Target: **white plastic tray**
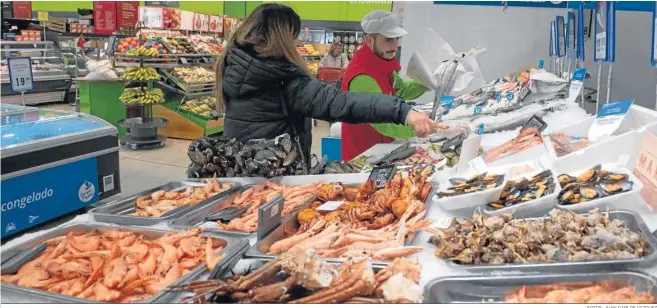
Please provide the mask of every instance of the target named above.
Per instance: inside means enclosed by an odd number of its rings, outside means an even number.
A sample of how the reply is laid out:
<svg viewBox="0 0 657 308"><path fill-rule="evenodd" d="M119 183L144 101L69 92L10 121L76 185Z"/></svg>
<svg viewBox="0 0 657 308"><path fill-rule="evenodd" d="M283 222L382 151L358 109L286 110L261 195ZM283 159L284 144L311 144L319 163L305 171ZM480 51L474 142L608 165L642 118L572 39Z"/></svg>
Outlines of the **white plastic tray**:
<svg viewBox="0 0 657 308"><path fill-rule="evenodd" d="M495 174L502 175L502 184L496 188L488 190L449 197L445 198L438 198L437 194L432 197L435 204L437 204L447 211L453 211L474 208L488 204L499 199L507 176L503 173L499 173L489 172L489 174ZM445 190L453 186L449 181L441 183L440 187L437 192ZM474 174L472 174L463 178L468 178L474 176Z"/></svg>
<svg viewBox="0 0 657 308"><path fill-rule="evenodd" d="M602 210L626 209L628 204L632 204L641 201L640 192L643 187L643 185L639 179L629 170L616 164L602 164L601 169L616 173L628 174L628 180L633 182L632 190L602 198L578 204L564 205L557 204L558 208L578 211L583 210L590 210L595 208L599 208ZM577 176L590 169L591 167L566 173L572 176Z"/></svg>
<svg viewBox="0 0 657 308"><path fill-rule="evenodd" d="M552 172L555 185L555 190L550 194L534 200L520 203L512 206L494 210L487 206L485 207L484 212L487 215L494 216L503 215L509 213L513 213L514 217L530 217L539 216L547 213L556 206L557 198L558 195L561 190L561 187L557 179L558 174L554 170L550 169ZM544 171L537 171L526 174L507 179L507 181L514 180L524 177L528 179Z"/></svg>

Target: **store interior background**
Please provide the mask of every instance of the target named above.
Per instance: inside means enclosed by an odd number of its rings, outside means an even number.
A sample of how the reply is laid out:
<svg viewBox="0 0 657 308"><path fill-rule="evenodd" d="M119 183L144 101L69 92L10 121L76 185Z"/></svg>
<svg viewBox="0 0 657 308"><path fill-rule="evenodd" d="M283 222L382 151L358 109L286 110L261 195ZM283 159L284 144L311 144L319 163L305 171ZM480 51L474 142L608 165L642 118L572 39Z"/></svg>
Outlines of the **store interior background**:
<svg viewBox="0 0 657 308"><path fill-rule="evenodd" d="M404 69L414 51L418 52L428 59L432 58L432 51L426 42L427 29L431 28L445 39L457 52L466 51L475 46L482 46L488 50L477 57L486 82L511 73L509 69L536 66L536 59L547 59L548 25L555 15L566 15L567 9L519 7L510 7L505 11L499 6L453 5L435 4L431 1L395 1L366 3L354 1L324 2L309 2L276 1L293 7L300 15L304 26L314 29L328 28L350 30L360 30L360 19L371 10L378 9L391 10L402 17L404 27L409 33L401 42L401 62ZM636 99L635 104L655 109L654 87L657 82L657 73L649 64L650 38L650 12L617 11L617 55L614 67L612 101L632 97ZM129 195L182 177L188 164L186 149L191 141L168 138L166 147L155 150L141 151L121 150L120 156L122 195ZM264 1L180 1L179 9L211 14L223 14L239 18L243 18ZM77 8L93 9L93 1L60 2L32 1L32 11L48 11L52 17L68 17L77 15ZM586 40L586 68L593 78L584 82L587 87L595 87L598 65L593 63L593 39ZM329 134L328 123L318 121L318 125L314 127L312 153L321 156L321 138ZM67 105L50 105L41 107L65 110L75 110ZM426 102L432 101L433 93L428 93L417 101ZM584 107L590 113L595 113L595 105L590 104ZM607 79L603 78L601 88L606 88ZM148 177L148 184L143 180Z"/></svg>

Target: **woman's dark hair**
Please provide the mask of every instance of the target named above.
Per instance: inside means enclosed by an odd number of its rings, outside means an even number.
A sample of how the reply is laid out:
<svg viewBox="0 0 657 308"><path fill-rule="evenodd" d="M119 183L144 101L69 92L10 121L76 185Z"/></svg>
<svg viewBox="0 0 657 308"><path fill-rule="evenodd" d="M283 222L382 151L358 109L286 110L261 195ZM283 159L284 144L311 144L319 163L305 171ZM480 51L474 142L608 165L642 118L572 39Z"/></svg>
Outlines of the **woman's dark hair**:
<svg viewBox="0 0 657 308"><path fill-rule="evenodd" d="M217 108L221 112L224 106L222 86L222 77L226 59L229 50L233 45L241 46L252 45L257 52L263 56L284 59L296 65L306 73L306 75L311 76L301 55L297 50L294 42L300 34L301 28L301 21L299 16L289 7L284 5L273 3L267 3L257 7L245 20L243 24L238 27L225 47L224 51L219 58L216 70L217 92L216 96L217 100Z"/></svg>

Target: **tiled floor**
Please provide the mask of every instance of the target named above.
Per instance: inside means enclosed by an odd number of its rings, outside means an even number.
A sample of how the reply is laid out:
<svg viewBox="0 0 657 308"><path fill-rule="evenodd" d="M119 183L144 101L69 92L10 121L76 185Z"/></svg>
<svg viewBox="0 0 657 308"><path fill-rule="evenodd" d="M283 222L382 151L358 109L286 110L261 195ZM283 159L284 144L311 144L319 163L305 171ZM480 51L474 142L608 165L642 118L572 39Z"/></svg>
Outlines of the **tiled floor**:
<svg viewBox="0 0 657 308"><path fill-rule="evenodd" d="M190 162L187 156L187 149L191 140L167 139L165 147L158 149L138 151L133 151L129 149L121 148L119 153L120 159L120 175L122 196L130 195L142 191L164 184L171 181L182 180L186 178L185 171ZM318 125L313 128L313 143L311 152L319 157L321 156L321 138L328 135L329 131L328 123L321 121L317 121ZM44 108L70 111L74 111L74 107L59 104L61 105L54 105L40 106Z"/></svg>

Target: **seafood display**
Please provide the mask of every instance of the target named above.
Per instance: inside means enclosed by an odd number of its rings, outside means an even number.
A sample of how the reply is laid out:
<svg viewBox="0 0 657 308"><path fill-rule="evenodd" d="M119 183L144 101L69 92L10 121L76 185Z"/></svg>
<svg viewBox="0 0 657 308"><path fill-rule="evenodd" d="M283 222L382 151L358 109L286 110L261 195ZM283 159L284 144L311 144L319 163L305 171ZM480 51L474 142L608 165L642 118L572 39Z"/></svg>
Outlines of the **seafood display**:
<svg viewBox="0 0 657 308"><path fill-rule="evenodd" d="M297 217L300 227L292 236L275 241L268 247L259 247L263 253L279 254L295 247L311 248L317 250L317 255L328 258L369 257L378 260L386 260L413 254L422 250L422 247L405 246L406 239L412 237L416 232L425 228L432 222L428 219L424 219L426 212L425 202L432 189L432 184L426 181L426 177L416 172L412 172L404 178L399 172L383 189L377 190L374 182L370 179L358 188L346 187L339 183L325 184L319 189L318 196L322 201L344 201L336 210L326 211L319 208L322 202L317 202L310 207L299 212Z"/></svg>
<svg viewBox="0 0 657 308"><path fill-rule="evenodd" d="M177 67L172 70L173 76L177 77L187 84L200 84L211 83L215 81L215 74L212 70L202 67Z"/></svg>
<svg viewBox="0 0 657 308"><path fill-rule="evenodd" d="M557 283L555 284L532 286L524 286L508 293L504 299L504 303L529 303L534 304L551 303L557 303L582 304L586 303L597 304L617 304L621 303L640 304L655 304L657 299L648 292L637 292L634 286L628 285L622 285L613 281L606 281L602 282Z"/></svg>
<svg viewBox="0 0 657 308"><path fill-rule="evenodd" d="M500 209L522 203L523 202L532 201L553 193L556 187L553 174L549 169L528 179L523 177L512 181L507 181L503 189L499 200L489 203L488 206L494 209Z"/></svg>
<svg viewBox="0 0 657 308"><path fill-rule="evenodd" d="M600 209L595 209L586 216L567 211L554 210L550 218L533 220L513 219L510 213L502 216L485 217L476 213L471 220L459 221L455 219L447 230L427 229L436 235L431 240L437 247L436 256L460 264L500 264L523 263L576 262L641 258L651 252L646 237L639 232L630 231L624 221L610 218L608 213L601 213Z"/></svg>
<svg viewBox="0 0 657 308"><path fill-rule="evenodd" d="M432 144L427 148L427 152L431 155L433 154L435 155L439 154L443 156L447 160L446 165L451 168L459 164L461 154L462 144L457 145L454 149L450 148L442 148L440 144ZM483 154L483 147L479 147L479 155Z"/></svg>
<svg viewBox="0 0 657 308"><path fill-rule="evenodd" d="M174 209L187 206L193 206L233 187L230 183L219 183L215 177L211 180L205 180L206 185L202 187L187 187L169 191L161 190L157 191L145 196L141 196L137 198L135 206L135 212L130 215L146 217L159 217Z"/></svg>
<svg viewBox="0 0 657 308"><path fill-rule="evenodd" d="M266 140L262 139L247 141L245 145L236 140L223 137L203 137L192 142L188 149L188 157L192 160L187 172L188 178L201 178L210 177L216 174L219 177L248 177L259 176L268 178L285 175L308 175L308 168L302 158L297 145L287 133L272 139Z"/></svg>
<svg viewBox="0 0 657 308"><path fill-rule="evenodd" d="M299 247L286 252L252 272L216 280L196 281L183 285L171 287L170 291L183 292L192 292L194 296L185 296L180 301L184 303L278 303L303 304L356 303L422 303L424 292L419 286L420 275L422 267L417 261L404 258L397 258L387 267L375 273L368 259L349 260L342 264L330 264L318 259L314 249L304 249Z"/></svg>
<svg viewBox="0 0 657 308"><path fill-rule="evenodd" d="M351 162L342 162L334 161L325 165L323 169L323 174L337 174L356 173L360 173L361 171L367 164L366 162L359 168L359 165ZM366 161L366 159L364 156L365 160Z"/></svg>
<svg viewBox="0 0 657 308"><path fill-rule="evenodd" d="M540 131L535 128L528 128L520 131L517 137L499 146L489 150L484 155L484 162L489 163L528 149L532 147L543 143L543 139Z"/></svg>
<svg viewBox="0 0 657 308"><path fill-rule="evenodd" d="M588 201L607 197L613 195L630 191L632 190L634 183L628 180L628 175L611 172L606 170L602 170L599 164L575 177L567 174L559 175L558 180L563 190L559 193L558 200L558 205L566 205L583 203Z"/></svg>
<svg viewBox="0 0 657 308"><path fill-rule="evenodd" d="M417 146L419 147L415 147L415 152L409 156L404 158L393 161L392 163L399 166L411 165L420 164L436 164L440 162L444 158L441 154L434 152L431 153L422 147Z"/></svg>
<svg viewBox="0 0 657 308"><path fill-rule="evenodd" d="M207 97L202 97L189 100L182 104L179 109L183 110L188 111L201 116L208 118L212 118L212 113L216 108L216 98L213 96L205 96Z"/></svg>
<svg viewBox="0 0 657 308"><path fill-rule="evenodd" d="M559 157L569 154L588 147L590 143L588 139L584 137L575 137L566 135L562 133L550 133L549 136L556 154Z"/></svg>
<svg viewBox="0 0 657 308"><path fill-rule="evenodd" d="M462 178L453 178L448 181L454 186L452 186L446 190L444 190L437 192L438 198L445 198L477 192L494 189L502 185L504 177L503 175L499 175L484 173L481 174L476 174L468 179Z"/></svg>
<svg viewBox="0 0 657 308"><path fill-rule="evenodd" d="M157 239L148 239L136 232L124 231L110 231L94 230L85 234L77 235L70 234L45 241L47 248L33 260L26 263L15 273L2 275L2 282L100 302L125 303L141 301L158 293L204 262L211 271L223 257L222 251L224 247L218 244L209 237L201 237L201 229L192 229L183 233L169 233Z"/></svg>
<svg viewBox="0 0 657 308"><path fill-rule="evenodd" d="M319 182L310 184L296 186L290 185L283 185L270 182L265 183L260 184L248 189L240 194L233 202L233 207L248 207L248 210L240 216L232 219L228 223L224 224L219 222L217 224L217 228L222 230L252 233L256 233L258 226L258 208L280 194L284 199L284 206L280 216L286 217L290 215L299 207L317 196L319 186L323 183Z"/></svg>

